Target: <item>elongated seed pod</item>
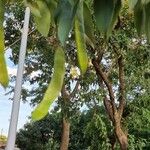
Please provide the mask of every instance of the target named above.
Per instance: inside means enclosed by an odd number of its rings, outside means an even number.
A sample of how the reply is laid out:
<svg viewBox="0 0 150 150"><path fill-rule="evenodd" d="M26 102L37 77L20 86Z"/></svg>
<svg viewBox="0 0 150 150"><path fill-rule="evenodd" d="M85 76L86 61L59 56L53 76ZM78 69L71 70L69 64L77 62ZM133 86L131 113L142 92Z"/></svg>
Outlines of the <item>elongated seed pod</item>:
<svg viewBox="0 0 150 150"><path fill-rule="evenodd" d="M4 86L2 87L7 87L9 81L7 69L5 60L4 55L4 30L3 26L4 16L4 1L2 0L0 0L0 83Z"/></svg>
<svg viewBox="0 0 150 150"><path fill-rule="evenodd" d="M63 49L59 47L59 49L58 47L55 53L54 64L54 73L52 77L51 81L47 89L43 99L39 105L37 107L32 113L32 119L35 120L39 120L43 118L48 112L50 106L57 97L58 97L62 87L63 83L63 81L65 73L65 55Z"/></svg>
<svg viewBox="0 0 150 150"><path fill-rule="evenodd" d="M84 26L83 11L83 2L81 2L80 5L79 9L78 9L76 18L75 19L75 36L77 48L77 52L78 60L82 74L84 74L86 72L88 64L88 58L86 50L85 35Z"/></svg>

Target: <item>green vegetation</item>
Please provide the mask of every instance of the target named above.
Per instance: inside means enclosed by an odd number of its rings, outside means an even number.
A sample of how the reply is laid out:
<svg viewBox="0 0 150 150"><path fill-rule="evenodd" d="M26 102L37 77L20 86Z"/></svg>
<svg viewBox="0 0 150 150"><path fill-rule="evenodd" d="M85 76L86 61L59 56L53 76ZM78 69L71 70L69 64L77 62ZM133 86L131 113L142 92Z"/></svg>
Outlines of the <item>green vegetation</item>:
<svg viewBox="0 0 150 150"><path fill-rule="evenodd" d="M150 89L150 72L149 68L150 64L149 58L150 54L149 50L150 46L147 40L149 37L149 1L134 0L130 1L130 6L133 9L129 11L128 5L126 1L122 2L118 0L104 0L100 2L96 0L92 1L66 0L55 1L41 0L35 1L27 0L25 4L31 8L32 13L32 17L30 22L27 53L25 64L24 82L29 82L33 88L31 90L24 88L21 99L26 101L30 99L31 105L41 105L45 112L38 115L36 118L40 116L41 121L35 122L31 120L18 134L17 139L17 143L20 147L28 150L41 149L58 149L62 150L73 149L89 150L110 149L120 149L124 150L129 149L149 149L150 142L148 136L149 136L150 116L150 104L149 99ZM22 3L18 2L10 5L6 2L6 6L5 27L5 45L12 48L12 60L16 65L18 61L18 49L19 45L15 42L20 35L20 31L22 26L23 7ZM56 56L58 47L61 47L65 54L66 60L66 68L65 77L63 81L64 67L59 67L65 63L55 65L56 60L52 59ZM49 105L58 96L53 109L47 117L43 118L48 111ZM50 81L53 82L53 87L58 86L57 90L53 89L49 94L47 88ZM37 71L41 72L32 78L31 74ZM59 63L65 56L59 56ZM52 100L51 96L56 93L58 94ZM51 97L46 96L46 104L44 94L45 93ZM55 80L58 74L60 80ZM72 69L76 73L70 73ZM135 29L135 25L137 29L138 35ZM86 16L87 12L90 15ZM45 5L46 9L43 9ZM53 68L54 72L52 76Z"/></svg>

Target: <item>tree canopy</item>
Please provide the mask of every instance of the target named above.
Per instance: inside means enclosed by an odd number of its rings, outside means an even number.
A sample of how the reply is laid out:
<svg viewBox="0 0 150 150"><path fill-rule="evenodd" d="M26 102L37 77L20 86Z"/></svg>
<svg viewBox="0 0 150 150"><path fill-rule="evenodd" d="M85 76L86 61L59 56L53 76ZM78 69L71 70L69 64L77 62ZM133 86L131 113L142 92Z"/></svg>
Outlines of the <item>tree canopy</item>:
<svg viewBox="0 0 150 150"><path fill-rule="evenodd" d="M108 119L112 122L110 127L112 131L108 137L113 149L117 139L119 141L121 149L127 149L127 140L128 136L135 140L137 127L142 126L138 121L148 122L149 114L149 95L149 46L148 42L149 38L149 1L137 0L130 1L130 10L129 12L127 1L113 0L94 1L64 0L57 1L39 0L36 1L28 0L23 3L30 8L33 16L33 21L31 18L29 37L29 43L25 68L25 81L29 80L31 84L36 83L39 85L30 91L26 91L24 95L29 94L32 98L32 103L34 104L41 102L32 114L32 119L37 120L45 116L48 112L50 104L58 97L58 106L60 106L65 119L69 120L82 105L97 110L95 106L104 104L105 109ZM17 26L10 22L12 16L5 15L6 26L4 25L5 31L6 47L15 41L9 37L12 35L17 37L21 34L15 30L21 29L23 8L22 1L13 1L9 2L1 0L2 6L6 8L6 14L12 11L9 7L10 3L15 9L17 4L21 4L16 14L14 13L13 17L18 17L14 20ZM3 86L6 87L8 80L6 66L4 59L4 39L1 41L1 56L2 60L0 61L2 73L0 75L0 80ZM18 45L14 44L13 56L12 60L17 64L18 52ZM2 17L0 17L1 23L1 34L3 39L4 33L3 25L4 17L4 12L1 8ZM38 70L42 71L35 78L29 78L32 72ZM91 123L88 127L98 127L101 131L102 125L98 126ZM73 69L77 77L73 78L70 69ZM75 93L73 92L72 87L76 82ZM76 72L76 67L78 71L78 65L80 69L79 75ZM144 125L146 133L149 125ZM101 122L98 115L95 119ZM134 121L128 124L129 119ZM91 132L95 132L96 129L91 129ZM92 136L89 131L86 135ZM54 72L52 69L54 59ZM136 129L129 128L134 125ZM138 29L136 33L134 26ZM66 72L63 70L65 65ZM11 24L12 30L9 29ZM141 110L138 105L142 106ZM41 33L39 34L36 30L36 29ZM95 137L92 137L94 142ZM142 113L142 119L140 115ZM48 85L50 79L50 84ZM80 89L76 91L79 87Z"/></svg>
<svg viewBox="0 0 150 150"><path fill-rule="evenodd" d="M78 61L82 74L85 73L88 66L88 59L86 49L86 40L93 48L94 44L94 23L98 29L104 36L107 41L113 28L114 28L121 10L122 6L126 1L122 2L119 0L109 0L100 2L96 0L92 2L88 1L71 0L71 1L67 0L53 1L40 0L36 1L28 0L24 1L25 6L30 7L31 11L34 16L35 23L38 30L43 36L48 36L50 27L52 26L56 27L56 37L58 37L58 40L54 46L58 47L60 44L64 49L67 41L69 33L74 27L75 34L75 38L77 49L77 53ZM149 40L149 1L133 0L128 3L134 12L135 23L139 36L144 32ZM1 77L0 81L3 86L6 87L8 83L8 78L6 66L4 58L4 34L3 23L4 19L5 5L9 3L22 2L20 1L5 1L1 0L1 10L0 14L1 14L0 18L1 26L1 41L1 69L3 73L1 73ZM53 93L60 92L60 88L53 89ZM58 69L60 64L56 64L54 70ZM54 81L54 85L57 85L59 81ZM55 98L55 97L50 100L48 100L52 102ZM56 55L56 60L60 56ZM94 21L92 21L92 16L94 17ZM92 5L92 9L88 8ZM39 113L35 109L35 113ZM91 14L93 10L93 15ZM64 56L62 54L61 58ZM59 76L57 72L55 73ZM50 88L48 91L52 89ZM60 48L55 48L58 49ZM55 74L54 77L55 79ZM46 98L46 93L45 96Z"/></svg>

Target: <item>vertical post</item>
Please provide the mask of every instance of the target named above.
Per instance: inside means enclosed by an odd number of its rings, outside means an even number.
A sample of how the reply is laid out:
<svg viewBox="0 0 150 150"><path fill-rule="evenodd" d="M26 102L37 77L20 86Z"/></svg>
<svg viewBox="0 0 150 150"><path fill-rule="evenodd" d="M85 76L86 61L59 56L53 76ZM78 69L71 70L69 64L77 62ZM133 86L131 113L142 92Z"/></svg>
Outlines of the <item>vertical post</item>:
<svg viewBox="0 0 150 150"><path fill-rule="evenodd" d="M11 116L11 120L10 121L8 137L7 141L7 145L5 150L14 150L15 144L16 135L18 119L19 114L20 102L21 93L22 85L22 81L24 68L24 64L26 51L27 42L28 30L30 14L30 9L27 7L25 11L24 25L22 35L20 50L19 55L19 60L17 74L15 87L13 101Z"/></svg>

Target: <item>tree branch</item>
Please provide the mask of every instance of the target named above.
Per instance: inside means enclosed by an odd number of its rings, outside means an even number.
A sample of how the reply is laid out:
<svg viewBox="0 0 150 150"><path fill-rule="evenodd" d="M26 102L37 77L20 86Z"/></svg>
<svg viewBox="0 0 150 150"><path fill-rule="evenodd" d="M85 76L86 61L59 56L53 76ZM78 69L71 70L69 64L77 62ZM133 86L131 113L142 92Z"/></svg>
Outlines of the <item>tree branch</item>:
<svg viewBox="0 0 150 150"><path fill-rule="evenodd" d="M119 106L118 110L121 118L125 104L125 82L124 67L123 56L120 56L118 59L119 73L119 84L120 82L119 87L120 92L119 103L120 101Z"/></svg>
<svg viewBox="0 0 150 150"><path fill-rule="evenodd" d="M118 68L117 67L116 63L117 65L117 59L113 59L115 60L112 60L112 63L108 70L106 74L108 78L114 69L114 67Z"/></svg>
<svg viewBox="0 0 150 150"><path fill-rule="evenodd" d="M104 103L104 105L108 114L111 121L114 122L114 117L113 112L112 105L110 101L111 100L107 100L109 99L105 96L103 101Z"/></svg>
<svg viewBox="0 0 150 150"><path fill-rule="evenodd" d="M103 57L104 51L100 50L98 52L98 56L96 60L99 62L101 62Z"/></svg>
<svg viewBox="0 0 150 150"><path fill-rule="evenodd" d="M79 84L80 86L80 81L78 79L77 82L71 94L70 93L70 98L73 99L74 98L76 93L78 90Z"/></svg>
<svg viewBox="0 0 150 150"><path fill-rule="evenodd" d="M69 100L70 98L70 94L66 91L65 84L63 84L61 92L63 100L64 99L65 100Z"/></svg>
<svg viewBox="0 0 150 150"><path fill-rule="evenodd" d="M18 39L14 42L5 48L5 51L9 48L14 46L16 44L22 39L20 38ZM36 29L34 29L28 33L28 36L32 34Z"/></svg>
<svg viewBox="0 0 150 150"><path fill-rule="evenodd" d="M72 92L71 93L67 92L66 87L65 89L65 84L63 84L61 92L63 99L69 100L74 98L75 95L78 90L79 84L80 86L80 81L78 80Z"/></svg>
<svg viewBox="0 0 150 150"><path fill-rule="evenodd" d="M111 101L112 106L113 110L113 114L114 113L117 111L116 108L115 103L115 99L113 91L112 86L108 79L106 74L104 73L95 59L92 60L93 65L95 68L97 74L101 77L105 84L108 90L110 99Z"/></svg>

